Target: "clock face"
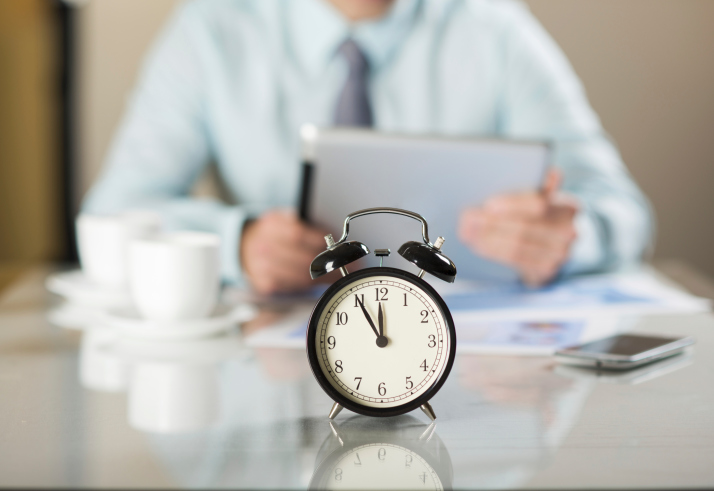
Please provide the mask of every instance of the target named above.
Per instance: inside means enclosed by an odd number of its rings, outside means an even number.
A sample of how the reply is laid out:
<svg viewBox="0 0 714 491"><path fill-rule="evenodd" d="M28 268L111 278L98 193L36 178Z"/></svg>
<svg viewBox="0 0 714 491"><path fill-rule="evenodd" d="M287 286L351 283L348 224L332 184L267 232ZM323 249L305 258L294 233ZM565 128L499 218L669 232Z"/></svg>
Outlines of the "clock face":
<svg viewBox="0 0 714 491"><path fill-rule="evenodd" d="M382 443L371 443L354 448L340 456L335 462L331 464L322 477L323 483L328 489L380 489L384 490L395 489L409 489L440 490L444 489L437 473L427 461L417 453L398 445Z"/></svg>
<svg viewBox="0 0 714 491"><path fill-rule="evenodd" d="M410 410L428 400L442 384L453 362L455 344L453 322L442 299L426 282L407 272L391 268L371 268L359 271L341 279L327 291L316 307L310 322L308 343L314 372L319 372L318 380L333 398L344 406L365 414L396 414ZM406 410L395 411L398 407Z"/></svg>

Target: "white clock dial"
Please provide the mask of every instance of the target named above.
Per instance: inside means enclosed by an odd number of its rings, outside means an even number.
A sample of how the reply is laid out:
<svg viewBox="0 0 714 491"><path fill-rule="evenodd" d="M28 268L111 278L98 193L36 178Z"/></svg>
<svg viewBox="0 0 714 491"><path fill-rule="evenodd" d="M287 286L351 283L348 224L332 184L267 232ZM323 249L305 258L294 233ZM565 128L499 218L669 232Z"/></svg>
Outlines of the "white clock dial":
<svg viewBox="0 0 714 491"><path fill-rule="evenodd" d="M329 299L319 318L315 339L315 349L320 367L327 380L342 396L363 406L379 408L391 408L403 405L421 396L438 381L448 362L451 344L448 326L440 307L427 292L412 282L397 277L376 275L358 279L347 284Z"/></svg>
<svg viewBox="0 0 714 491"><path fill-rule="evenodd" d="M398 445L374 443L360 446L353 449L342 456L333 464L325 477L324 484L330 489L379 489L383 490L398 489L443 490L443 486L436 471L418 454Z"/></svg>

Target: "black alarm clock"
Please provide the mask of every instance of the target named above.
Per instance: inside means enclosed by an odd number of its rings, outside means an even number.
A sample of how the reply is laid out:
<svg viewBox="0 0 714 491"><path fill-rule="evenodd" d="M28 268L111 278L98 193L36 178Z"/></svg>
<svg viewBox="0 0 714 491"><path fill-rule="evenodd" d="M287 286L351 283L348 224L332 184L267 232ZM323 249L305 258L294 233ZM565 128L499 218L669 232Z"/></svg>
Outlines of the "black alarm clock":
<svg viewBox="0 0 714 491"><path fill-rule="evenodd" d="M456 266L440 250L444 240L441 236L432 244L429 239L427 222L420 214L396 208L371 208L352 213L346 217L341 238L336 243L331 235L325 236L328 248L313 260L309 271L313 279L338 269L344 275L326 290L312 311L307 330L307 352L311 369L320 386L335 402L329 414L331 420L344 408L367 416L393 416L405 413L419 407L433 420L437 417L428 401L437 393L449 375L455 357L456 337L453 320L445 301L423 278L425 272L451 284L456 278ZM422 241L410 241L400 246L399 254L422 270L417 275L395 268L379 266L348 273L345 266L371 253L363 243L347 240L350 221L358 217L381 213L396 214L420 221L422 225ZM379 249L374 252L383 259L389 255L389 249Z"/></svg>

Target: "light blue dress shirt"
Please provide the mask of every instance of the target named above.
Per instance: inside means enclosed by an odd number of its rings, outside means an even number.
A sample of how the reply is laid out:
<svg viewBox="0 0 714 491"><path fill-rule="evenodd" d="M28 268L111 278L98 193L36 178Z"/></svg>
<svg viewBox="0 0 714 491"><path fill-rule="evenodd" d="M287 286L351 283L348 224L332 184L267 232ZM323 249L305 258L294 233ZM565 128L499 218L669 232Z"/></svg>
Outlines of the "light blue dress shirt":
<svg viewBox="0 0 714 491"><path fill-rule="evenodd" d="M619 266L639 259L650 242L652 222L647 201L636 187L587 100L583 88L562 52L522 4L509 0L398 0L388 15L379 20L350 25L326 0L191 0L179 7L148 56L138 86L110 151L105 171L84 202L84 211L106 214L137 207L159 209L168 228L211 231L221 235L223 278L232 283L243 279L238 257L243 222L271 208L296 206L299 183L299 127L306 122L328 127L333 120L335 103L347 74L345 65L334 52L349 35L361 46L371 64L371 98L376 128L387 131L452 135L482 135L553 141L555 165L564 171L564 189L577 197L582 205L575 221L578 235L564 274ZM187 193L210 161L216 162L225 186L235 204L190 198Z"/></svg>

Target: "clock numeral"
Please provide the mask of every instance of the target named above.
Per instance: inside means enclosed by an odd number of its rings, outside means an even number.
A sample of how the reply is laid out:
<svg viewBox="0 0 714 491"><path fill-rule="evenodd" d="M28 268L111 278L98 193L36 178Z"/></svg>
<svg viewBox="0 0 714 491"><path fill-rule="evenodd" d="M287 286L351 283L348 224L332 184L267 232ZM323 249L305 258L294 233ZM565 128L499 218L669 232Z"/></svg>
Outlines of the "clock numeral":
<svg viewBox="0 0 714 491"><path fill-rule="evenodd" d="M364 304L364 294L359 294L361 295L355 294L355 303L354 307L358 307L361 305L359 305L360 303ZM358 300L358 297L362 297L360 298Z"/></svg>
<svg viewBox="0 0 714 491"><path fill-rule="evenodd" d="M378 458L379 460L384 461L386 456L386 449L382 448L380 448L378 452Z"/></svg>
<svg viewBox="0 0 714 491"><path fill-rule="evenodd" d="M345 312L337 312L336 315L337 321L337 325L346 325L348 321L348 314Z"/></svg>
<svg viewBox="0 0 714 491"><path fill-rule="evenodd" d="M378 388L378 392L380 396L382 396L386 395L386 388L384 387L385 383L383 382L379 384Z"/></svg>
<svg viewBox="0 0 714 491"><path fill-rule="evenodd" d="M355 466L361 466L361 460L358 453L356 453L356 455L357 461L355 462L354 463Z"/></svg>
<svg viewBox="0 0 714 491"><path fill-rule="evenodd" d="M402 306L408 306L407 303L407 295L408 294L404 293L404 305Z"/></svg>
<svg viewBox="0 0 714 491"><path fill-rule="evenodd" d="M423 473L419 476L425 485L426 479L426 474L425 472Z"/></svg>
<svg viewBox="0 0 714 491"><path fill-rule="evenodd" d="M342 361L340 360L336 360L335 363L335 367L334 371L337 373L342 373L343 371Z"/></svg>
<svg viewBox="0 0 714 491"><path fill-rule="evenodd" d="M337 468L336 470L335 468L335 475L334 479L337 481L341 481L342 479L342 474L343 472L341 468Z"/></svg>
<svg viewBox="0 0 714 491"><path fill-rule="evenodd" d="M413 388L414 386L413 382L410 379L413 377L409 376L407 377L406 378L406 389L408 390Z"/></svg>
<svg viewBox="0 0 714 491"><path fill-rule="evenodd" d="M376 301L386 301L388 300L387 295L389 290L385 287L381 287L383 288L375 288L376 297ZM380 292L382 295L381 299L380 297Z"/></svg>
<svg viewBox="0 0 714 491"><path fill-rule="evenodd" d="M334 336L330 336L327 338L328 348L330 350L335 348L336 344L336 340Z"/></svg>
<svg viewBox="0 0 714 491"><path fill-rule="evenodd" d="M419 313L423 316L423 320L422 318L421 323L428 323L428 314L429 314L427 310L423 310Z"/></svg>
<svg viewBox="0 0 714 491"><path fill-rule="evenodd" d="M428 348L432 348L436 347L436 344L435 335L432 334L428 336L429 338Z"/></svg>
<svg viewBox="0 0 714 491"><path fill-rule="evenodd" d="M413 457L410 455L406 455L405 458L405 467L411 467L411 463L413 462Z"/></svg>
<svg viewBox="0 0 714 491"><path fill-rule="evenodd" d="M354 380L359 382L357 384L356 390L360 390L359 389L362 379L362 377L355 377Z"/></svg>
<svg viewBox="0 0 714 491"><path fill-rule="evenodd" d="M422 364L419 366L425 371L429 370L428 369L428 367L425 359Z"/></svg>

